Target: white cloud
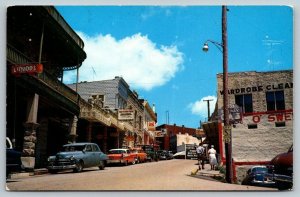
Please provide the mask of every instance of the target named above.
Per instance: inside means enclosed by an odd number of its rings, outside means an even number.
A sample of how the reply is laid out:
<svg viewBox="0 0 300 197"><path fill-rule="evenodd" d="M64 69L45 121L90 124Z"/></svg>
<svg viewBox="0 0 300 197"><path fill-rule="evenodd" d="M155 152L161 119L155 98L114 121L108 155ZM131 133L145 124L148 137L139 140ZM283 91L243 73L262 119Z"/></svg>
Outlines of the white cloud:
<svg viewBox="0 0 300 197"><path fill-rule="evenodd" d="M210 116L213 113L217 99L215 96L207 96L205 97L204 97L199 100L189 104L188 107L191 111L192 114L199 115L203 118L207 118L208 109L207 105L207 101L203 101L206 100L213 100L209 102L210 106Z"/></svg>
<svg viewBox="0 0 300 197"><path fill-rule="evenodd" d="M174 45L170 46L161 46L159 47L146 36L144 36L139 33L132 36L117 40L111 35L99 35L91 37L79 32L79 36L83 39L85 46L84 50L87 54L87 58L83 63L79 70L79 81L94 81L98 80L111 79L117 76L122 76L131 87L149 90L155 87L163 85L173 78L177 72L183 69L183 54ZM74 82L76 74L76 72L72 72L65 72L64 81L66 83Z"/></svg>

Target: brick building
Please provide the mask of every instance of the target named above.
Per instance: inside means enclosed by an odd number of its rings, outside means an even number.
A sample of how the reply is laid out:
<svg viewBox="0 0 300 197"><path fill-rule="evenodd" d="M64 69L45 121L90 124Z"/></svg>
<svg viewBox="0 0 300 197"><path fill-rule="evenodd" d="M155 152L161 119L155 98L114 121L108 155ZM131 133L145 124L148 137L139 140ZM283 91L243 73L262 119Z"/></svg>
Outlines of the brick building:
<svg viewBox="0 0 300 197"><path fill-rule="evenodd" d="M229 73L228 78L228 90L230 114L232 125L232 147L233 169L233 174L238 182L242 181L247 169L254 165L262 165L266 164L277 154L287 151L293 142L293 70L282 70L284 71L262 72L249 72ZM220 123L223 110L223 91L222 74L217 74L218 88L218 98L217 105L219 121ZM222 130L222 124L219 123L220 153L224 162L225 158ZM237 113L239 111L242 113Z"/></svg>
<svg viewBox="0 0 300 197"><path fill-rule="evenodd" d="M156 137L156 143L160 145L160 149L166 150L170 150L174 152L177 152L177 141L173 139L177 139L176 136L178 134L189 134L189 136L196 136L197 134L197 129L193 128L188 128L183 125L181 126L177 126L176 124L172 125L171 125L164 124L157 127L156 128L157 131L162 131L164 135L161 137Z"/></svg>

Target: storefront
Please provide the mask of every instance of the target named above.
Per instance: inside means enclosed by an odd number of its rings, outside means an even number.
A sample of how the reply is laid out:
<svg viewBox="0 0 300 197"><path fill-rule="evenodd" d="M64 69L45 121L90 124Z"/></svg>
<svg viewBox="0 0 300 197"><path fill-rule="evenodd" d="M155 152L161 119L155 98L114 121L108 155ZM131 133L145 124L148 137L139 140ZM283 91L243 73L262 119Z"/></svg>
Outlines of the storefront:
<svg viewBox="0 0 300 197"><path fill-rule="evenodd" d="M293 142L293 70L283 70L285 71L261 72L251 72L229 73L228 77L229 85L228 93L229 97L229 107L232 130L232 146L233 174L234 178L237 182L241 182L246 173L247 169L254 165L265 165L276 155L283 152L286 152ZM219 122L222 122L223 100L222 74L218 74L218 108ZM223 124L219 124L220 148L223 163L225 158L222 125Z"/></svg>

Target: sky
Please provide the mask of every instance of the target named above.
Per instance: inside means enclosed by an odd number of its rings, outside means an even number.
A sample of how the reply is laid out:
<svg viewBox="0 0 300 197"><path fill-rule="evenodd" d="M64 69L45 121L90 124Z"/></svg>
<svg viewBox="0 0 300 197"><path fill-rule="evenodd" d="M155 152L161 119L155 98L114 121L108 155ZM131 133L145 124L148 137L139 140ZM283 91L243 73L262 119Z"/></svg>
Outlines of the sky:
<svg viewBox="0 0 300 197"><path fill-rule="evenodd" d="M79 81L94 81L112 79L116 76L123 77L132 90L138 91L139 97L145 99L151 104L155 104L158 117L158 125L165 124L175 124L181 126L196 128L200 126L200 122L207 120L207 102L202 100L213 99L210 103L210 113L214 111L217 93L217 73L222 73L222 52L210 42L208 52L202 52L203 44L208 40L212 40L221 44L221 6L126 6L55 6L62 16L84 41L85 45L84 49L87 54L87 58L79 69ZM286 6L228 6L227 20L228 42L228 72L259 71L269 71L293 69L293 8ZM76 72L68 71L64 73L64 83L74 83L76 79Z"/></svg>

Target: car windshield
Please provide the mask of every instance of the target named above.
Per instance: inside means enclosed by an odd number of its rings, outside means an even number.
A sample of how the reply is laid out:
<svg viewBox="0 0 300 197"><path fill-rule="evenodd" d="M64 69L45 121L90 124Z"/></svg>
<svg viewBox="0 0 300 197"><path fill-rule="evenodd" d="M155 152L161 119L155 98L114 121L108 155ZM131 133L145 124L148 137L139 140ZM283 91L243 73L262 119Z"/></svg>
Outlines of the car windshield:
<svg viewBox="0 0 300 197"><path fill-rule="evenodd" d="M63 149L64 152L68 152L79 151L83 151L85 147L84 145L75 145L73 146L64 146Z"/></svg>
<svg viewBox="0 0 300 197"><path fill-rule="evenodd" d="M269 170L267 168L261 167L257 167L259 168L254 168L253 171L255 173L265 173Z"/></svg>
<svg viewBox="0 0 300 197"><path fill-rule="evenodd" d="M109 153L112 154L121 154L126 152L123 150L109 150Z"/></svg>

